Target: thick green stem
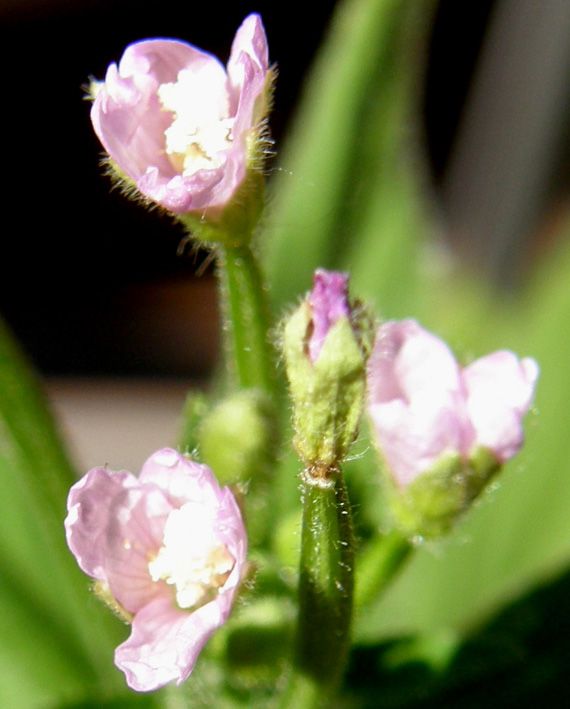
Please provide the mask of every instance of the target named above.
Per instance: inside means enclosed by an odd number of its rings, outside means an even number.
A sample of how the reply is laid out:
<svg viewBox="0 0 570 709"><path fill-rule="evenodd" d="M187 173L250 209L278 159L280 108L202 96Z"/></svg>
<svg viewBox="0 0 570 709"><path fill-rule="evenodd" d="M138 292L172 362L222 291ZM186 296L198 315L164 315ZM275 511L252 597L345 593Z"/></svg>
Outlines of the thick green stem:
<svg viewBox="0 0 570 709"><path fill-rule="evenodd" d="M353 599L354 548L351 515L346 489L340 471L332 479L314 481L308 475L304 487L304 501L299 590L299 611L294 664L290 685L282 703L283 708L306 709L329 706L340 684L348 656Z"/></svg>
<svg viewBox="0 0 570 709"><path fill-rule="evenodd" d="M238 386L243 389L257 388L272 395L276 392L275 369L272 348L268 338L268 332L271 322L266 288L257 258L249 245L234 247L218 247L218 271L220 286L220 297L224 319L223 330L225 337L226 353L229 363L235 362L234 371Z"/></svg>
<svg viewBox="0 0 570 709"><path fill-rule="evenodd" d="M377 539L369 545L359 557L358 569L356 577L355 600L355 606L359 609L379 596L389 584L405 563L414 547L410 541L395 529L386 535Z"/></svg>

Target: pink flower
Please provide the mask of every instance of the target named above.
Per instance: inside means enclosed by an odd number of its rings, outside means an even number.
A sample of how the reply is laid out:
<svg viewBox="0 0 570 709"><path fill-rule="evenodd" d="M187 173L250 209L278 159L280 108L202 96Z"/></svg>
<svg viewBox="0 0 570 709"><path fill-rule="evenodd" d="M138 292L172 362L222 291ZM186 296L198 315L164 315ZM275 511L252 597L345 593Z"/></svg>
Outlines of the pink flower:
<svg viewBox="0 0 570 709"><path fill-rule="evenodd" d="M100 468L89 471L70 491L65 525L68 544L82 570L97 581L96 587L101 594L111 598L132 622L131 636L115 650L115 663L125 674L130 687L138 691L151 691L175 680L180 683L188 677L206 641L228 618L245 561L247 538L239 508L229 488L220 488L210 468L191 461L171 448L154 453L145 464L138 478L125 471L113 472Z"/></svg>
<svg viewBox="0 0 570 709"><path fill-rule="evenodd" d="M312 331L308 342L309 354L312 363L314 364L318 357L330 328L341 318L349 318L351 313L348 301L348 275L343 273L327 271L320 268L315 271L313 279L314 283L313 289L309 295L308 301L312 311Z"/></svg>
<svg viewBox="0 0 570 709"><path fill-rule="evenodd" d="M265 95L268 76L268 52L265 32L259 15L252 14L245 19L235 36L227 71L216 58L184 42L168 39L145 40L128 46L118 66L113 63L108 68L105 81L94 88L95 99L91 113L94 130L112 160L146 198L177 214L225 207L244 180L267 107Z"/></svg>
<svg viewBox="0 0 570 709"><path fill-rule="evenodd" d="M522 419L530 407L538 374L538 365L530 357L520 360L510 351L499 351L478 360L466 368L460 368L448 347L443 341L424 330L413 319L399 322L387 322L379 328L368 367L369 409L380 449L393 476L400 486L405 486L431 467L445 455L459 454L466 464L479 447L490 451L498 463L504 463L518 451L523 442Z"/></svg>

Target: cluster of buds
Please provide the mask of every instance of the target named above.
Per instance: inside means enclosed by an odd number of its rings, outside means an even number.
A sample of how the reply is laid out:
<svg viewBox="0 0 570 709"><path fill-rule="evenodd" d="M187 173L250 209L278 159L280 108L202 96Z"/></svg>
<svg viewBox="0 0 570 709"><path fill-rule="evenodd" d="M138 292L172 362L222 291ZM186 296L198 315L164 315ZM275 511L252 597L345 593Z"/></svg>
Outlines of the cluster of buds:
<svg viewBox="0 0 570 709"><path fill-rule="evenodd" d="M522 420L531 404L538 373L537 363L528 357L520 361L512 352L498 351L461 369L447 345L411 320L383 323L374 335L370 318L362 306L350 307L347 275L319 270L315 272L314 288L284 326L284 353L292 400L296 449L317 482L322 479L341 462L358 433L358 427L365 404L372 424L373 436L382 460L386 494L394 523L407 537L437 537L449 530L502 465L518 451L523 441Z"/></svg>

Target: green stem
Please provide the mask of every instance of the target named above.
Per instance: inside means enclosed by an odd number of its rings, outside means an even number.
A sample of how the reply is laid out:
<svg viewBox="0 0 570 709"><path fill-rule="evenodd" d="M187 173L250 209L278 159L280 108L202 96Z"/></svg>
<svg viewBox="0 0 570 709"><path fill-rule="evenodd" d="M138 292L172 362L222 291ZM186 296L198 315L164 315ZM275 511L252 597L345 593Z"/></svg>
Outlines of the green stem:
<svg viewBox="0 0 570 709"><path fill-rule="evenodd" d="M226 352L229 362L235 362L234 374L241 389L258 388L272 395L276 392L275 366L272 348L268 338L268 332L270 324L270 314L266 288L257 258L249 245L218 247L218 272L220 284L220 297L224 319L223 330L226 340Z"/></svg>
<svg viewBox="0 0 570 709"><path fill-rule="evenodd" d="M299 610L294 665L289 688L284 697L282 708L310 709L329 706L341 682L348 655L353 601L353 575L354 551L352 521L345 484L340 472L324 486L317 484L307 475L303 493L303 521L299 589Z"/></svg>
<svg viewBox="0 0 570 709"><path fill-rule="evenodd" d="M386 535L372 542L359 557L358 569L356 577L355 600L355 606L359 609L380 595L400 570L414 548L411 542L397 531L393 530Z"/></svg>

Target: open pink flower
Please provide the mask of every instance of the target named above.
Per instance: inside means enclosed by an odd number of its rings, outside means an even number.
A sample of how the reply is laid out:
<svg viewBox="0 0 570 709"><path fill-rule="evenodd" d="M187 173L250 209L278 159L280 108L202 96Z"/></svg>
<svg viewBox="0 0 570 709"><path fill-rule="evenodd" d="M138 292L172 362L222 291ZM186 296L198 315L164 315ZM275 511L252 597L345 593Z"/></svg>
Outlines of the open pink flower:
<svg viewBox="0 0 570 709"><path fill-rule="evenodd" d="M230 200L245 178L252 147L256 140L267 108L265 95L268 72L268 52L266 38L260 16L253 13L245 19L235 36L227 69L215 57L181 41L169 39L153 39L138 42L127 47L119 64L110 64L103 84L95 84L91 117L95 132L112 160L125 175L133 181L144 196L177 214L223 208Z"/></svg>
<svg viewBox="0 0 570 709"><path fill-rule="evenodd" d="M115 663L125 674L130 687L139 691L151 691L175 680L180 683L188 677L206 641L228 618L245 561L247 538L239 508L229 488L220 488L210 468L191 461L171 448L154 453L145 464L138 478L125 471L113 472L101 468L91 470L71 488L65 524L68 544L82 570L97 581L96 587L103 596L111 597L132 622L131 636L115 651Z"/></svg>
<svg viewBox="0 0 570 709"><path fill-rule="evenodd" d="M488 449L499 463L504 463L518 451L523 441L522 419L530 407L538 374L538 366L532 358L519 359L510 351L499 351L478 360L466 368L460 368L448 347L443 341L423 329L413 320L387 322L380 327L368 365L369 410L379 446L392 474L400 486L404 486L429 469L443 456L458 453L466 463L478 448Z"/></svg>

